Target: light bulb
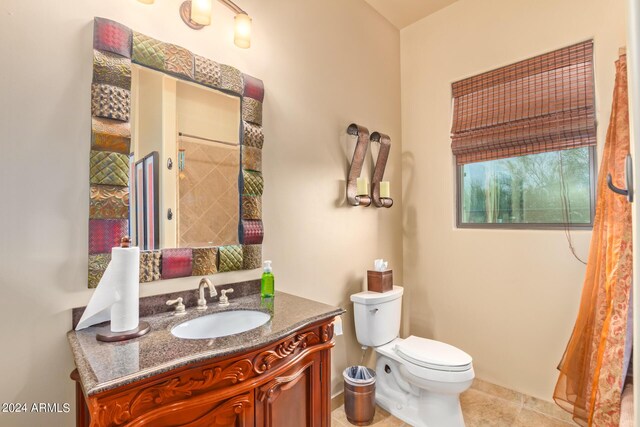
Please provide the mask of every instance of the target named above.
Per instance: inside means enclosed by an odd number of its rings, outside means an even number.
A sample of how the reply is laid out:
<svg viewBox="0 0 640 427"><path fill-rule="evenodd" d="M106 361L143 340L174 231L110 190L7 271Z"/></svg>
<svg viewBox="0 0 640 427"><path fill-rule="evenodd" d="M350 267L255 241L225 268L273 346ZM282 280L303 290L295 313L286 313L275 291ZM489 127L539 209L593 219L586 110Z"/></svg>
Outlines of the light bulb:
<svg viewBox="0 0 640 427"><path fill-rule="evenodd" d="M212 0L191 0L191 20L198 24L207 26L211 24L212 4Z"/></svg>
<svg viewBox="0 0 640 427"><path fill-rule="evenodd" d="M251 27L252 19L246 14L242 13L236 15L234 19L235 23L234 36L234 44L241 48L249 48L251 44Z"/></svg>
<svg viewBox="0 0 640 427"><path fill-rule="evenodd" d="M155 0L137 0L141 3L146 4L153 4Z"/></svg>

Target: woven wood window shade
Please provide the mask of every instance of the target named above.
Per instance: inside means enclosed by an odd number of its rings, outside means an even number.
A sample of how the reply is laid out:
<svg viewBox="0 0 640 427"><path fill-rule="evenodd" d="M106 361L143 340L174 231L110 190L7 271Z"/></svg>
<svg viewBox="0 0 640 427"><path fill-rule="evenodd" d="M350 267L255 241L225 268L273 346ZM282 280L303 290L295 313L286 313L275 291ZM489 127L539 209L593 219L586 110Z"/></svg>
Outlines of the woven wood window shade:
<svg viewBox="0 0 640 427"><path fill-rule="evenodd" d="M593 41L587 41L453 83L454 113L452 131L452 150L458 165L545 152L596 145L596 125L594 101L593 62Z"/></svg>

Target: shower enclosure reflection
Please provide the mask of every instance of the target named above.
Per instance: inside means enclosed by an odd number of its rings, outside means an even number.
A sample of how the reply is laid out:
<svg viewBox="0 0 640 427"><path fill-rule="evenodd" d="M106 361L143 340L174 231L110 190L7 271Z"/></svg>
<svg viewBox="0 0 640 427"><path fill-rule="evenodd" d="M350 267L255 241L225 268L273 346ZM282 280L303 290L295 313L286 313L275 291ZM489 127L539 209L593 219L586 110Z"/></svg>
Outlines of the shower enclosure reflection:
<svg viewBox="0 0 640 427"><path fill-rule="evenodd" d="M238 178L240 171L240 98L193 83L187 82L157 71L134 65L132 69L132 140L130 161L131 167L131 200L130 219L132 239L143 249L154 249L238 244L239 201Z"/></svg>

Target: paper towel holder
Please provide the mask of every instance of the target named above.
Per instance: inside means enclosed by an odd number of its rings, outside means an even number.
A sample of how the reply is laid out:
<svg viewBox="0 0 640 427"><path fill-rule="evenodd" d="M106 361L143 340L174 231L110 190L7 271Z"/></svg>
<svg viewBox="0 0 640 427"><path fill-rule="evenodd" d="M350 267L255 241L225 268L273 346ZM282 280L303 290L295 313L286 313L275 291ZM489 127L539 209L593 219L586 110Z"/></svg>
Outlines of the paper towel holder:
<svg viewBox="0 0 640 427"><path fill-rule="evenodd" d="M146 334L150 331L150 327L149 322L141 321L136 328L126 331L114 332L110 331L110 327L108 325L106 331L96 335L96 340L104 342L118 342L140 337ZM120 246L123 248L128 248L131 244L131 240L129 236L122 237Z"/></svg>
<svg viewBox="0 0 640 427"><path fill-rule="evenodd" d="M139 323L137 328L128 331L116 332L112 332L108 330L102 333L98 333L96 336L96 340L104 342L114 342L123 341L131 339L140 337L146 334L150 331L150 326L148 322L143 321Z"/></svg>

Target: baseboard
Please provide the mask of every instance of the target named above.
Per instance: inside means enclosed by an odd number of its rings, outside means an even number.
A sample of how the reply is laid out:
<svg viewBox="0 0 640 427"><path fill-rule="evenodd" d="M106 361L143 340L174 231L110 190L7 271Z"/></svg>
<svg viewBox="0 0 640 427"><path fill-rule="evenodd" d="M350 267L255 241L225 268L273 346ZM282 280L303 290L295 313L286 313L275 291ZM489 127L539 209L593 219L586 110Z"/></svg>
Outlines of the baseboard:
<svg viewBox="0 0 640 427"><path fill-rule="evenodd" d="M339 392L332 396L331 401L331 409L332 411L340 407L344 404L344 392Z"/></svg>

